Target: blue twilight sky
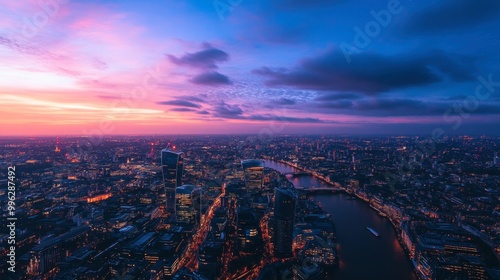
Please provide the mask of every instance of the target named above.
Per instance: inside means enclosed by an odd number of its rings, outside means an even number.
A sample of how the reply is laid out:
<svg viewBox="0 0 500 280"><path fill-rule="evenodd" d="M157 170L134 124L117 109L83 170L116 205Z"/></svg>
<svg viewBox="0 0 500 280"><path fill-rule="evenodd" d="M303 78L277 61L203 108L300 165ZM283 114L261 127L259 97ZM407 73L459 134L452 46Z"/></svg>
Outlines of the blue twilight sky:
<svg viewBox="0 0 500 280"><path fill-rule="evenodd" d="M3 135L70 134L86 134L99 131L105 134L217 133L414 134L430 135L434 129L441 128L450 134L500 134L500 1L490 0L399 1L293 0L229 0L97 1L55 0L15 2L0 0L0 90L1 114L12 117L0 121L0 127Z"/></svg>

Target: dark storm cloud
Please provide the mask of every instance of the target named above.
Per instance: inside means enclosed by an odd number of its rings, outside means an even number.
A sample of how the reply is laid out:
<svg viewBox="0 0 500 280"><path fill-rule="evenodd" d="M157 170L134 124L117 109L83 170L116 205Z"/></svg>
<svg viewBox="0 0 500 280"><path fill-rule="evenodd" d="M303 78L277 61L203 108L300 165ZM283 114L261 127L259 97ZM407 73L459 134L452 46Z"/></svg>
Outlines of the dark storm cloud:
<svg viewBox="0 0 500 280"><path fill-rule="evenodd" d="M442 114L450 107L445 103L438 103L424 102L419 100L405 99L376 99L372 100L365 100L355 103L354 108L359 114L378 115L402 116L425 115L437 115Z"/></svg>
<svg viewBox="0 0 500 280"><path fill-rule="evenodd" d="M206 103L207 101L199 97L195 96L180 96L176 98L178 99L185 100L198 103Z"/></svg>
<svg viewBox="0 0 500 280"><path fill-rule="evenodd" d="M363 53L352 55L351 63L347 62L342 52L338 51L330 51L326 54L313 58L304 59L295 67L291 69L262 67L252 72L267 78L266 85L271 86L287 86L302 89L345 91L373 94L389 91L395 89L427 85L447 80L460 81L472 80L474 78L471 72L474 68L473 58L436 52L420 55L400 55L392 56L376 54L367 54Z"/></svg>
<svg viewBox="0 0 500 280"><path fill-rule="evenodd" d="M340 101L330 102L320 103L315 106L317 106L322 108L337 109L343 109L352 108L353 106L353 102L349 100L338 100Z"/></svg>
<svg viewBox="0 0 500 280"><path fill-rule="evenodd" d="M190 81L195 84L206 85L210 85L214 86L221 85L228 85L232 84L228 76L222 74L214 71L215 72L208 72L200 74L192 78Z"/></svg>
<svg viewBox="0 0 500 280"><path fill-rule="evenodd" d="M408 135L431 136L433 131L437 128L441 128L445 131L445 135L476 135L480 136L485 134L484 131L491 131L488 135L500 135L500 130L492 130L492 127L500 127L500 123L497 121L487 123L474 121L466 121L461 125L459 129L453 129L454 125L444 124L445 125L433 123L429 124L411 123L380 123L358 124L352 124L347 127L333 127L329 130L328 127L321 127L323 133L331 132L329 133L356 135L393 135L397 136L404 135Z"/></svg>
<svg viewBox="0 0 500 280"><path fill-rule="evenodd" d="M332 93L330 94L322 94L315 98L316 101L328 101L347 100L352 100L361 98L361 96L356 94L346 93Z"/></svg>
<svg viewBox="0 0 500 280"><path fill-rule="evenodd" d="M231 105L223 102L216 105L212 108L212 116L217 118L224 119L233 119L253 121L274 121L279 122L302 123L323 123L326 121L316 118L303 118L297 117L281 116L269 114L258 114L246 115L244 111L242 110L240 105Z"/></svg>
<svg viewBox="0 0 500 280"><path fill-rule="evenodd" d="M206 42L203 46L204 49L198 52L192 53L187 53L180 58L172 55L167 55L170 61L175 64L181 66L185 66L197 69L202 69L204 72L197 74L189 80L191 82L195 84L215 86L218 85L227 85L232 84L229 77L218 72L209 69L217 69L218 67L217 63L228 61L230 56L225 52L219 49L215 48ZM199 100L191 100L197 102L203 102L201 99L197 98Z"/></svg>
<svg viewBox="0 0 500 280"><path fill-rule="evenodd" d="M229 55L225 52L219 49L213 47L209 44L204 44L204 49L198 52L192 53L187 53L179 58L175 56L171 55L167 55L170 61L175 64L181 66L187 66L195 68L209 69L213 69L218 68L217 63L224 62L229 59Z"/></svg>
<svg viewBox="0 0 500 280"><path fill-rule="evenodd" d="M213 116L223 118L227 118L232 119L241 118L243 111L238 105L231 105L223 102L213 107Z"/></svg>
<svg viewBox="0 0 500 280"><path fill-rule="evenodd" d="M168 101L157 102L157 104L164 105L177 106L181 107L200 108L201 106L195 103L189 101L177 99L176 100L172 100Z"/></svg>
<svg viewBox="0 0 500 280"><path fill-rule="evenodd" d="M455 108L459 108L464 112L473 115L500 115L500 103L474 103L464 98L453 102L448 102L426 101L411 99L388 99L384 98L380 99L372 98L354 101L342 101L330 102L315 104L317 103L309 104L312 107L328 109L322 113L342 114L353 115L389 117L392 116L437 116L445 114L447 112L451 114L457 114L461 111L455 111ZM467 110L463 108L473 108L476 106L475 110Z"/></svg>
<svg viewBox="0 0 500 280"><path fill-rule="evenodd" d="M496 18L500 15L500 1L496 0L449 0L442 3L436 4L414 14L408 18L406 25L403 25L403 32L412 33L436 33L456 29L468 28Z"/></svg>
<svg viewBox="0 0 500 280"><path fill-rule="evenodd" d="M284 116L264 115L251 115L251 116L244 118L248 120L261 121L276 121L281 122L300 123L322 123L326 122L317 118L308 118L288 117Z"/></svg>

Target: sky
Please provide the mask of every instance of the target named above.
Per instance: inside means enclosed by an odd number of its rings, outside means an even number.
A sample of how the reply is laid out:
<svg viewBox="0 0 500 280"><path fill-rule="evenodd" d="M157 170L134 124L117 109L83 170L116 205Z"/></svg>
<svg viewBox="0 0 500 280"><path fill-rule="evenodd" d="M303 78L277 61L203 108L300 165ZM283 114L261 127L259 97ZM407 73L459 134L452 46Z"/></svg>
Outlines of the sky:
<svg viewBox="0 0 500 280"><path fill-rule="evenodd" d="M437 1L383 0L348 1L344 0L188 0L136 1L56 0L18 1L0 0L0 135L76 135L97 136L119 134L231 134L245 133L265 135L286 134L334 134L351 135L393 134L430 135L438 128L451 135L500 135L500 0L441 0Z"/></svg>

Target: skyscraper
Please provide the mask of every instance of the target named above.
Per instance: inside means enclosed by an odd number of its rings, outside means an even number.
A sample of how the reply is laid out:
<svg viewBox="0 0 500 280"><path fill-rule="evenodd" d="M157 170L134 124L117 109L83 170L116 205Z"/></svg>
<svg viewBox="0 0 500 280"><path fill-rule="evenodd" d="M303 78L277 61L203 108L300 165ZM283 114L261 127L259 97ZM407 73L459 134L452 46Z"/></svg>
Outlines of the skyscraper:
<svg viewBox="0 0 500 280"><path fill-rule="evenodd" d="M181 186L181 182L183 173L183 163L184 153L180 152L173 151L168 149L163 149L161 152L161 159L163 178L164 185L165 189L166 201L166 211L175 215L175 191L177 187Z"/></svg>
<svg viewBox="0 0 500 280"><path fill-rule="evenodd" d="M274 245L274 256L284 258L293 256L292 248L293 238L293 233L295 214L295 208L297 197L295 193L290 189L280 188L276 188L274 196L274 233L273 237Z"/></svg>
<svg viewBox="0 0 500 280"><path fill-rule="evenodd" d="M245 185L248 193L255 193L259 192L262 188L263 179L264 175L264 169L265 163L263 160L253 159L247 159L242 161L241 160L242 169L243 167Z"/></svg>
<svg viewBox="0 0 500 280"><path fill-rule="evenodd" d="M178 222L190 224L200 223L201 215L202 203L201 205L202 197L202 189L193 185L182 185L184 186L177 187L175 193L175 202L176 218Z"/></svg>
<svg viewBox="0 0 500 280"><path fill-rule="evenodd" d="M260 233L260 229L259 220L256 215L256 213L247 207L239 207L236 218L237 220L237 249L240 255L251 254L256 254L256 249L262 241Z"/></svg>

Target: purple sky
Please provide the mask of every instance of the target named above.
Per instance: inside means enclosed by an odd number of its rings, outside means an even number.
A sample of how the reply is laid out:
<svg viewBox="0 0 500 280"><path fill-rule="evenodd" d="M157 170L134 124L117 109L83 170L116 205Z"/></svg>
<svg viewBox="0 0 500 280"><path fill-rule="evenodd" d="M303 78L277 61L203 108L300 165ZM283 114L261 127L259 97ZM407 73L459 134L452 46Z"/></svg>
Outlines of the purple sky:
<svg viewBox="0 0 500 280"><path fill-rule="evenodd" d="M434 129L441 128L450 134L500 134L500 4L499 0L381 1L309 0L270 0L264 1L234 0L198 1L194 0L130 1L70 1L66 0L18 1L0 0L0 115L0 135L63 135L240 133L367 134L413 134L430 135Z"/></svg>

